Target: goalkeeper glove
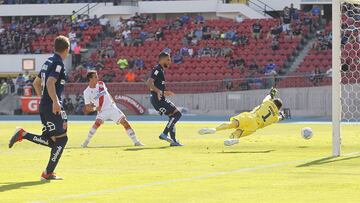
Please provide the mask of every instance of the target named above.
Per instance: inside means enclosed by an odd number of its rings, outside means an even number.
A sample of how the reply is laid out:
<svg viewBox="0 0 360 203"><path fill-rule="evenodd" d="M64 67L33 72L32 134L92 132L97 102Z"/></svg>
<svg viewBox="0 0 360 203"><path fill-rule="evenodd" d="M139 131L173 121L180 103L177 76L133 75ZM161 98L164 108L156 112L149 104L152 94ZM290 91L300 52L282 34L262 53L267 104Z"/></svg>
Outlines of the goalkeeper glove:
<svg viewBox="0 0 360 203"><path fill-rule="evenodd" d="M279 114L279 121L285 120L286 118L286 114L282 111L280 111Z"/></svg>
<svg viewBox="0 0 360 203"><path fill-rule="evenodd" d="M274 99L278 92L278 90L276 88L272 87L269 94L272 100L273 99Z"/></svg>

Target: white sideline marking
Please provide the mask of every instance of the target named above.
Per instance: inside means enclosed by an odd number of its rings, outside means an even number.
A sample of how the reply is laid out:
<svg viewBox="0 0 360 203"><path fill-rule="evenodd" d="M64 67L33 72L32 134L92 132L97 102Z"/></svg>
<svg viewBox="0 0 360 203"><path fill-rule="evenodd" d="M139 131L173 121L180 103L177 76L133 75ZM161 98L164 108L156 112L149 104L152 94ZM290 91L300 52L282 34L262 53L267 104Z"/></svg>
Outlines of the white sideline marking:
<svg viewBox="0 0 360 203"><path fill-rule="evenodd" d="M324 158L324 157L315 158L306 160L300 160L288 162L283 162L267 165L262 165L250 168L242 168L230 171L226 171L218 172L197 176L187 178L183 178L161 181L153 182L145 184L139 185L126 186L113 189L101 190L96 191L77 194L67 195L51 198L47 200L40 200L30 201L30 203L41 203L53 201L58 201L72 199L76 199L99 195L103 195L112 193L116 193L130 190L146 188L154 186L172 184L170 183L186 182L190 182L198 180L203 180L209 178L238 173L251 172L263 169L269 169L284 166L296 164L305 162L309 162ZM351 153L342 155L342 157L346 157L355 155L360 154L360 152L353 152Z"/></svg>

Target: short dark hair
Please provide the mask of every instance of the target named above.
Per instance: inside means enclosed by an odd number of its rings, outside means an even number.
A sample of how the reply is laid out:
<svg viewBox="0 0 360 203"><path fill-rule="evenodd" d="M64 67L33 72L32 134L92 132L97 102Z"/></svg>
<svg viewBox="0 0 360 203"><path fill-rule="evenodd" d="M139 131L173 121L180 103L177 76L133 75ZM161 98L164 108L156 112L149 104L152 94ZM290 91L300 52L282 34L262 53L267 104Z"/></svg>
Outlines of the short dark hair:
<svg viewBox="0 0 360 203"><path fill-rule="evenodd" d="M60 35L61 36L56 37L54 42L54 46L55 52L61 53L68 49L70 47L70 43L68 38L64 36Z"/></svg>
<svg viewBox="0 0 360 203"><path fill-rule="evenodd" d="M93 70L89 71L88 71L87 75L86 78L87 76L87 81L90 81L91 78L93 78L93 75L97 74L97 71Z"/></svg>
<svg viewBox="0 0 360 203"><path fill-rule="evenodd" d="M273 100L274 103L277 107L279 111L282 107L283 103L281 99L277 98Z"/></svg>
<svg viewBox="0 0 360 203"><path fill-rule="evenodd" d="M166 52L161 52L158 57L159 60L163 58L171 56L170 55L170 53Z"/></svg>

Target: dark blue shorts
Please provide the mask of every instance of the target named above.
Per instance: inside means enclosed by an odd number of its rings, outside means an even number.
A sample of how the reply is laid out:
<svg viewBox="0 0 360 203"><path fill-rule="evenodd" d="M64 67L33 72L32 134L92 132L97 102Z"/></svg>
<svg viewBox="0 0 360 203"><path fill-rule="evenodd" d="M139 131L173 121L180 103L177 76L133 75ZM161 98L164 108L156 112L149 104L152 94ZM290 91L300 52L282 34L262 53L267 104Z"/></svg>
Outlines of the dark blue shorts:
<svg viewBox="0 0 360 203"><path fill-rule="evenodd" d="M165 114L166 115L172 114L177 108L176 107L171 101L165 98L164 98L160 100L155 96L151 96L150 99L150 101L153 106L158 112L161 115Z"/></svg>
<svg viewBox="0 0 360 203"><path fill-rule="evenodd" d="M67 131L67 116L62 106L60 114L55 115L52 111L52 105L41 106L40 104L40 115L41 121L43 125L43 131L42 135L47 137L58 136L66 133Z"/></svg>

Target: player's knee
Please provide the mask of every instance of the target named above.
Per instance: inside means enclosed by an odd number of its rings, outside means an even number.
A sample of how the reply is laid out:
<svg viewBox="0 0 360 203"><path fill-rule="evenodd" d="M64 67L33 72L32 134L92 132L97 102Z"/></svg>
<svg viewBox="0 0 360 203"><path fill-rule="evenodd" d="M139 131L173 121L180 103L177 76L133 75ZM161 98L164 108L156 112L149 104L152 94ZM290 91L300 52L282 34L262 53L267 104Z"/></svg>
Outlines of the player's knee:
<svg viewBox="0 0 360 203"><path fill-rule="evenodd" d="M121 125L126 129L130 129L131 127L129 123L126 118L123 118L120 122Z"/></svg>
<svg viewBox="0 0 360 203"><path fill-rule="evenodd" d="M102 125L103 121L99 119L97 119L94 124L93 127L96 129L100 127Z"/></svg>
<svg viewBox="0 0 360 203"><path fill-rule="evenodd" d="M179 111L177 111L171 116L177 119L178 120L182 117L182 113Z"/></svg>

